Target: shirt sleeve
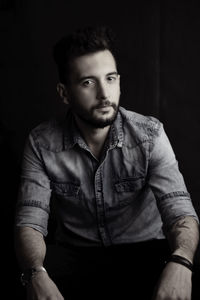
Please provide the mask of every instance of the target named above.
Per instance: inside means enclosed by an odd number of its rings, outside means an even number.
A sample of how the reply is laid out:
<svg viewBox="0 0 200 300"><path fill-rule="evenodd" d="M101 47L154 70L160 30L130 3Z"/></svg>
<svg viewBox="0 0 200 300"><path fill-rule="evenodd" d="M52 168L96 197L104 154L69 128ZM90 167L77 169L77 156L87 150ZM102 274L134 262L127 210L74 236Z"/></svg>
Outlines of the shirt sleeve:
<svg viewBox="0 0 200 300"><path fill-rule="evenodd" d="M167 136L165 132L162 123L158 133L152 143L152 150L150 151L149 172L149 184L153 191L157 201L158 208L160 212L163 223L163 229L167 230L180 218L184 216L193 216L198 222L198 218L193 206L190 196L188 192L185 184L184 179L179 169L178 164L174 152Z"/></svg>
<svg viewBox="0 0 200 300"><path fill-rule="evenodd" d="M50 208L49 210L50 197L51 197L50 181L45 170L41 155L31 134L30 134L25 146L23 159L22 164L21 179L16 210L16 218L15 222L16 226L26 226L31 227L41 232L45 237L47 234L47 228Z"/></svg>

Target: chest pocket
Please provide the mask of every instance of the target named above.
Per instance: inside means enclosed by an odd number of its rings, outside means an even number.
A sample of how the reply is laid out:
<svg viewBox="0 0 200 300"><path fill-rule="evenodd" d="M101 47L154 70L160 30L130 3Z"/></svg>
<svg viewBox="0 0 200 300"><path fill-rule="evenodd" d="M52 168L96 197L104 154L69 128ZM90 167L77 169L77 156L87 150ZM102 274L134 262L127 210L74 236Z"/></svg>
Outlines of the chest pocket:
<svg viewBox="0 0 200 300"><path fill-rule="evenodd" d="M135 202L135 200L139 198L142 193L143 193L145 184L145 178L143 177L131 177L123 179L115 183L115 194L117 199L118 205L123 206L127 205L127 204Z"/></svg>
<svg viewBox="0 0 200 300"><path fill-rule="evenodd" d="M57 183L53 182L52 185L53 196L52 199L52 206L54 207L54 211L57 219L59 223L64 224L70 224L70 226L75 226L73 225L79 223L79 219L80 221L85 210L85 208L84 201L82 201L81 192L81 186L72 182Z"/></svg>

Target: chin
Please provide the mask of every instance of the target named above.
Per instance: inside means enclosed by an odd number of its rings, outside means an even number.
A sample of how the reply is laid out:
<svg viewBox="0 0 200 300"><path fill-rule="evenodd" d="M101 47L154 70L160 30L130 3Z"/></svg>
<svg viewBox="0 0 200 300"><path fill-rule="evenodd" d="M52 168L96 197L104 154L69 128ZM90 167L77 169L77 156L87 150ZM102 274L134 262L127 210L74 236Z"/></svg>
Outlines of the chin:
<svg viewBox="0 0 200 300"><path fill-rule="evenodd" d="M115 107L117 108L112 111L107 112L95 113L93 111L93 115L85 114L77 114L77 115L84 123L88 125L92 128L98 129L99 128L104 128L108 126L112 125L115 120L117 116L118 111L118 107Z"/></svg>
<svg viewBox="0 0 200 300"><path fill-rule="evenodd" d="M109 118L104 119L106 118L99 119L101 118L98 119L88 120L88 124L89 122L91 126L92 125L95 128L104 128L108 126L112 125L116 118L116 114L111 117Z"/></svg>

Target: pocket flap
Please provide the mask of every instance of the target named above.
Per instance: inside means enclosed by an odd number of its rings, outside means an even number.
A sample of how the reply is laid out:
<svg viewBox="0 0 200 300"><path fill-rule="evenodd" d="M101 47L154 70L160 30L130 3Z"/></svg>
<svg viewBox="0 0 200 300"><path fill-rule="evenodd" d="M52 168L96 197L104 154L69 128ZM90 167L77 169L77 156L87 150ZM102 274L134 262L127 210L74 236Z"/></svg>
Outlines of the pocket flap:
<svg viewBox="0 0 200 300"><path fill-rule="evenodd" d="M142 188L143 186L144 181L144 177L136 177L138 178L133 177L135 178L130 178L122 179L122 180L115 183L115 187L116 191L120 193L121 192L130 192L135 191Z"/></svg>
<svg viewBox="0 0 200 300"><path fill-rule="evenodd" d="M74 196L78 195L80 189L80 185L75 184L71 182L61 183L53 182L52 184L52 188L55 193L64 195L69 196Z"/></svg>

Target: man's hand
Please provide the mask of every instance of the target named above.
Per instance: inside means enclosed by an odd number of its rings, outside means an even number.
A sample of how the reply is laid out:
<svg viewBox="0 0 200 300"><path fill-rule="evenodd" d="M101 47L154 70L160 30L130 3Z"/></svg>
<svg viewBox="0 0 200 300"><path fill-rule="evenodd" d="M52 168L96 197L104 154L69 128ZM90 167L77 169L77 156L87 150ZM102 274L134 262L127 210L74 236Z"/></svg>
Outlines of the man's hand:
<svg viewBox="0 0 200 300"><path fill-rule="evenodd" d="M192 273L189 269L182 265L173 262L169 262L164 269L162 273L155 291L154 295L153 300L191 300L192 286Z"/></svg>
<svg viewBox="0 0 200 300"><path fill-rule="evenodd" d="M63 296L62 296L54 282L52 281L46 272L38 272L32 279L30 284L27 287L27 300L64 300Z"/></svg>

